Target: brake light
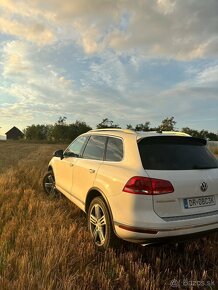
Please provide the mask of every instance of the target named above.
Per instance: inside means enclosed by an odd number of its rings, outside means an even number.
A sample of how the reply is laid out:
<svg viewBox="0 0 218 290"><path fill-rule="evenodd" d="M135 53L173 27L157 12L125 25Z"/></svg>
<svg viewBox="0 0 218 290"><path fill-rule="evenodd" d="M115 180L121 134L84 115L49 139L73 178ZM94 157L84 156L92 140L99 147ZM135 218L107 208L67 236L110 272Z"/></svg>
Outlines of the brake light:
<svg viewBox="0 0 218 290"><path fill-rule="evenodd" d="M130 179L126 184L123 189L124 192L126 192L134 194L153 195L165 194L174 192L174 190L173 186L169 181L160 179L151 178L147 177L135 176Z"/></svg>

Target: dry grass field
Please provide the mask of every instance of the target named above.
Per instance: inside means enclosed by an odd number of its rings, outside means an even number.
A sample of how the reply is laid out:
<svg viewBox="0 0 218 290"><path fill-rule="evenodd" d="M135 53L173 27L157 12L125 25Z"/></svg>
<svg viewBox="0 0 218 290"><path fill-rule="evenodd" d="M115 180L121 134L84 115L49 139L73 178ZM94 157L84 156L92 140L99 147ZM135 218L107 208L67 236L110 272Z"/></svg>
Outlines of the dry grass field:
<svg viewBox="0 0 218 290"><path fill-rule="evenodd" d="M47 168L47 164L53 151L62 147L55 145L25 144L13 142L0 142L0 286L0 290L22 290L85 289L89 290L100 289L177 289L218 289L218 251L217 232L199 240L186 242L182 248L178 247L174 244L144 247L124 244L119 250L111 249L103 254L95 251L87 229L85 215L75 206L64 198L58 199L50 199L44 195L41 184L43 175ZM199 283L199 288L190 285Z"/></svg>

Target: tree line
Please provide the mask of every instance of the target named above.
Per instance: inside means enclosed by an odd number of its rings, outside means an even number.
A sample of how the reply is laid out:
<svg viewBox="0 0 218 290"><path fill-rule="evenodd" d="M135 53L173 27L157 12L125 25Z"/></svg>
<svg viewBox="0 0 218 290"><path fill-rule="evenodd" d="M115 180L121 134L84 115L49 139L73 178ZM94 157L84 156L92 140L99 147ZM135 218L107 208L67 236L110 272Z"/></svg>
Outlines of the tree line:
<svg viewBox="0 0 218 290"><path fill-rule="evenodd" d="M85 122L77 120L75 123L67 124L67 117L60 117L55 124L43 125L32 125L27 127L24 131L24 139L31 141L37 141L60 142L68 142L74 139L81 134L93 129ZM174 117L168 117L163 119L160 125L154 128L149 121L142 123L137 124L135 127L130 124L126 125L126 129L131 129L137 131L155 131L159 132L166 131L178 131ZM218 141L218 135L212 132L205 130L195 130L188 127L183 127L180 131L187 133L194 137L197 137L215 141ZM120 126L107 118L104 118L96 127L97 129L110 128L121 128Z"/></svg>

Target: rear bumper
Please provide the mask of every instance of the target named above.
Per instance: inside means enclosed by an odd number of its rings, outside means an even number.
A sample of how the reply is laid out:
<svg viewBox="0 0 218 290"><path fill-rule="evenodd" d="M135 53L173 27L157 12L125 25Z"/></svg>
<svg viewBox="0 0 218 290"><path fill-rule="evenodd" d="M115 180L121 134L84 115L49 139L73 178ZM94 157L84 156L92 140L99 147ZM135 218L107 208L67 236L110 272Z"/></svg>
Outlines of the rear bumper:
<svg viewBox="0 0 218 290"><path fill-rule="evenodd" d="M198 236L198 234L203 234L210 231L218 231L218 218L217 207L215 211L206 213L179 216L167 218L161 217L154 212L153 203L151 196L145 195L146 196L129 194L123 192L119 195L114 196L110 196L109 202L111 210L115 233L122 239L138 243L155 242L161 239L174 239L179 240L184 236Z"/></svg>
<svg viewBox="0 0 218 290"><path fill-rule="evenodd" d="M159 227L153 228L145 228L137 227L115 223L115 231L118 236L123 239L129 241L137 243L154 243L174 241L179 241L187 239L193 239L202 236L206 235L207 233L214 232L218 231L218 221L207 224L199 225L182 226L175 228L168 224L168 228L163 228Z"/></svg>
<svg viewBox="0 0 218 290"><path fill-rule="evenodd" d="M126 241L127 241L140 244L157 244L172 243L176 243L185 241L189 240L193 240L205 237L206 236L209 234L213 233L218 232L217 228L212 230L209 230L192 234L185 234L178 236L167 237L157 238L149 238L142 240L136 240L126 239Z"/></svg>

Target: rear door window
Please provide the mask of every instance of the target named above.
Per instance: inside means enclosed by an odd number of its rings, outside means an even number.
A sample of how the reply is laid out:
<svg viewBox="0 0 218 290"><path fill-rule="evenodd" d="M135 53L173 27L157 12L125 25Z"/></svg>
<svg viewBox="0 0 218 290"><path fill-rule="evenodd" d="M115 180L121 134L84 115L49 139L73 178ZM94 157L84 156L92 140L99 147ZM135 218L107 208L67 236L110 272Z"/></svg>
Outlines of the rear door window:
<svg viewBox="0 0 218 290"><path fill-rule="evenodd" d="M205 169L218 168L218 161L207 148L205 144L205 141L197 138L188 137L168 136L148 137L141 140L138 144L139 151L144 169L159 170L182 170Z"/></svg>
<svg viewBox="0 0 218 290"><path fill-rule="evenodd" d="M109 137L108 139L106 153L105 160L108 161L115 161L117 162L122 160L123 158L123 143L121 139L112 137Z"/></svg>

